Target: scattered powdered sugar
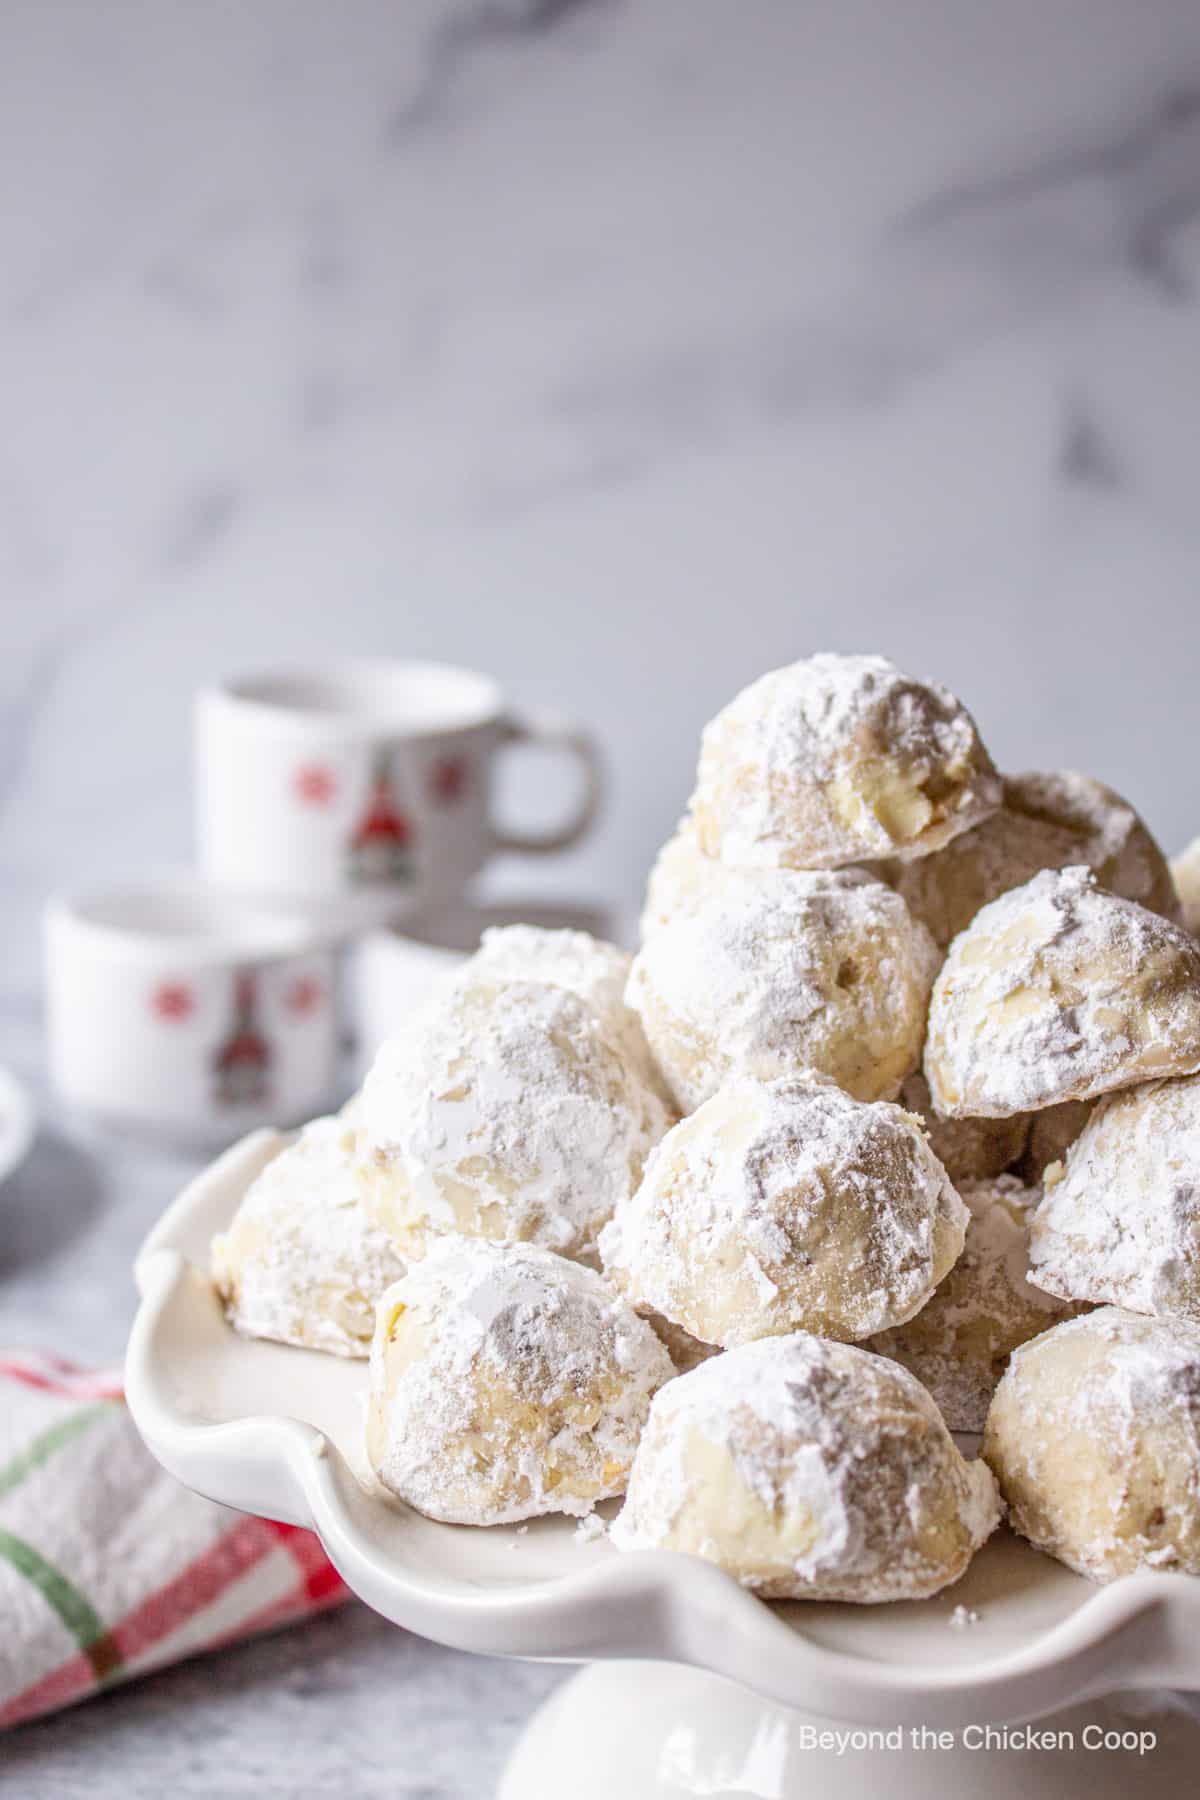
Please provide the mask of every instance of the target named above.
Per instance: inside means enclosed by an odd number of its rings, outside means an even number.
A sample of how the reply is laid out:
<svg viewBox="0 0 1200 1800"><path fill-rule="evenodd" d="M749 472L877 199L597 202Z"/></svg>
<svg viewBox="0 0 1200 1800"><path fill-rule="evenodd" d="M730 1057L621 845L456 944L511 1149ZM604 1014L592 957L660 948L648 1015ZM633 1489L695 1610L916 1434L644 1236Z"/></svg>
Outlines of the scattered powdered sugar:
<svg viewBox="0 0 1200 1800"><path fill-rule="evenodd" d="M924 1304L960 1252L968 1215L914 1117L887 1103L860 1104L828 1081L811 1076L762 1083L735 1077L665 1137L648 1160L642 1185L600 1237L605 1267L638 1307L660 1313L705 1343L733 1345L802 1328L835 1338L858 1338L908 1318Z"/></svg>
<svg viewBox="0 0 1200 1800"><path fill-rule="evenodd" d="M1071 1310L1063 1302L1034 1285L1029 1278L1029 1219L1041 1193L1004 1174L987 1182L965 1183L958 1190L970 1213L964 1250L927 1305L905 1324L872 1337L868 1347L901 1363L928 1388L952 1431L981 1433L991 1397L1012 1351Z"/></svg>
<svg viewBox="0 0 1200 1800"><path fill-rule="evenodd" d="M983 819L1000 801L1000 783L969 714L945 688L912 680L881 656L819 654L765 675L740 692L704 729L693 805L704 850L729 864L826 868L871 858L926 854Z"/></svg>
<svg viewBox="0 0 1200 1800"><path fill-rule="evenodd" d="M664 1387L655 1398L623 1507L609 1534L621 1551L657 1547L688 1549L719 1563L765 1597L843 1598L870 1602L925 1595L952 1581L1000 1518L995 1484L985 1465L963 1461L928 1395L906 1371L866 1352L804 1334L762 1340L712 1360ZM779 1566L788 1522L800 1526L801 1549L789 1553L790 1570L782 1575ZM756 1538L737 1489L755 1501L767 1535Z"/></svg>
<svg viewBox="0 0 1200 1800"><path fill-rule="evenodd" d="M1089 869L1046 871L987 905L953 943L933 990L924 1068L935 1106L943 1115L1001 1117L1085 1098L1160 1075L1188 1073L1200 1067L1200 944L1181 928L1100 888Z"/></svg>
<svg viewBox="0 0 1200 1800"><path fill-rule="evenodd" d="M1046 1194L1033 1222L1032 1257L1036 1278L1054 1293L1069 1298L1112 1303L1142 1313L1180 1314L1200 1324L1200 1076L1151 1083L1110 1097L1096 1109L1068 1154L1065 1172L1060 1164L1048 1174Z"/></svg>
<svg viewBox="0 0 1200 1800"><path fill-rule="evenodd" d="M374 1302L404 1271L404 1263L394 1243L371 1223L364 1207L355 1173L355 1132L342 1118L321 1118L308 1125L294 1143L279 1152L249 1187L227 1232L212 1241L212 1275L234 1327L246 1334L362 1358L367 1354L374 1323Z"/></svg>
<svg viewBox="0 0 1200 1800"><path fill-rule="evenodd" d="M962 1604L957 1604L949 1616L948 1622L952 1629L962 1630L975 1625L981 1622L981 1615L979 1611Z"/></svg>
<svg viewBox="0 0 1200 1800"><path fill-rule="evenodd" d="M600 1500L621 1492L653 1392L675 1372L654 1332L595 1272L535 1246L459 1238L438 1245L383 1297L372 1351L368 1440L369 1461L385 1487L431 1517L463 1524L507 1523L554 1511L584 1516Z"/></svg>
<svg viewBox="0 0 1200 1800"><path fill-rule="evenodd" d="M599 1513L593 1512L578 1520L574 1533L574 1541L583 1545L602 1541L607 1537L608 1528L606 1523Z"/></svg>
<svg viewBox="0 0 1200 1800"><path fill-rule="evenodd" d="M643 1083L626 1065L592 1006L567 989L545 983L463 980L449 984L404 1032L384 1044L363 1088L362 1117L367 1182L395 1180L400 1192L398 1238L422 1250L425 1235L466 1231L508 1241L532 1239L569 1255L591 1254L599 1228L640 1179L643 1159L667 1121L665 1111L649 1107Z"/></svg>
<svg viewBox="0 0 1200 1800"><path fill-rule="evenodd" d="M892 890L855 869L826 872L783 871L736 880L654 933L634 960L626 998L640 1014L650 1046L682 1111L691 1112L735 1070L765 1079L811 1069L827 1074L859 1099L892 1098L918 1062L928 1000L939 958L931 939Z"/></svg>

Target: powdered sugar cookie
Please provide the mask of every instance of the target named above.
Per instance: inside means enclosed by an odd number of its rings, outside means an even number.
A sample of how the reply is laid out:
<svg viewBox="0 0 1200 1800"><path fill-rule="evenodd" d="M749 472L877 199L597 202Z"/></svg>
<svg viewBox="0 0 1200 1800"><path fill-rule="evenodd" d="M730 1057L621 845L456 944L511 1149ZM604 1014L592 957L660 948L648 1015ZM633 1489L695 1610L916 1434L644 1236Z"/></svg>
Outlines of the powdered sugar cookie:
<svg viewBox="0 0 1200 1800"><path fill-rule="evenodd" d="M930 938L893 891L857 870L825 872L777 872L719 893L653 934L635 958L626 999L639 1012L652 1052L681 1111L690 1112L733 1072L746 1072L763 1080L808 1069L824 1073L860 1099L893 1098L919 1059L929 993L939 958Z"/></svg>
<svg viewBox="0 0 1200 1800"><path fill-rule="evenodd" d="M549 1512L587 1515L598 1501L621 1493L654 1391L674 1374L669 1356L653 1332L594 1272L537 1247L458 1239L439 1245L381 1298L371 1356L367 1449L370 1465L385 1487L431 1518L473 1526L513 1522Z"/></svg>
<svg viewBox="0 0 1200 1800"><path fill-rule="evenodd" d="M1164 855L1138 814L1116 792L1090 777L1073 772L1038 772L1004 778L1002 806L991 817L935 854L914 863L883 862L876 871L893 884L943 948L994 898L1028 881L1042 869L1090 866L1102 887L1177 922L1180 908Z"/></svg>
<svg viewBox="0 0 1200 1800"><path fill-rule="evenodd" d="M625 1504L609 1534L619 1551L660 1548L692 1553L718 1565L762 1597L872 1602L926 1597L955 1580L1000 1519L995 1483L982 1462L964 1462L928 1394L903 1368L863 1350L799 1334L757 1342L731 1351L670 1382L656 1396L634 1462Z"/></svg>
<svg viewBox="0 0 1200 1800"><path fill-rule="evenodd" d="M593 1256L597 1233L616 1205L636 1187L654 1136L649 1121L667 1119L617 1049L593 1008L573 992L548 984L462 980L445 987L407 1029L382 1047L363 1089L360 1171L369 1210L410 1259L424 1254L432 1238L458 1232L503 1242L534 1241L571 1256Z"/></svg>
<svg viewBox="0 0 1200 1800"><path fill-rule="evenodd" d="M908 678L884 657L820 654L766 674L737 695L703 730L693 808L701 850L732 865L833 868L875 857L922 857L983 820L1001 801L1000 781L969 714L947 689Z"/></svg>
<svg viewBox="0 0 1200 1800"><path fill-rule="evenodd" d="M1029 1220L1041 1192L1002 1174L989 1181L963 1184L958 1190L970 1213L963 1252L925 1307L905 1324L871 1338L868 1347L901 1363L928 1388L952 1431L982 1432L991 1397L1013 1350L1074 1309L1032 1284L1029 1266Z"/></svg>
<svg viewBox="0 0 1200 1800"><path fill-rule="evenodd" d="M1109 1307L1063 1323L1016 1350L991 1402L982 1453L999 1479L1013 1527L1038 1547L1094 1581L1107 1582L1142 1568L1200 1573L1200 1330L1185 1321L1146 1318Z"/></svg>
<svg viewBox="0 0 1200 1800"><path fill-rule="evenodd" d="M340 1118L322 1118L305 1127L298 1139L275 1157L248 1188L227 1231L212 1240L212 1276L232 1324L244 1334L354 1357L367 1356L373 1329L375 1301L405 1270L393 1240L374 1226L365 1209L354 1172L355 1134Z"/></svg>
<svg viewBox="0 0 1200 1800"><path fill-rule="evenodd" d="M615 1046L648 1088L666 1101L665 1086L649 1052L639 1018L623 1001L633 957L629 952L579 929L548 929L525 924L489 928L483 932L480 949L458 973L459 982L532 981L562 987L578 995L595 1010ZM660 1134L666 1123L660 1118L650 1124Z"/></svg>
<svg viewBox="0 0 1200 1800"><path fill-rule="evenodd" d="M643 943L662 926L679 916L688 914L729 882L729 872L724 864L700 849L694 818L689 814L681 819L674 833L659 850L650 871L640 923L640 936Z"/></svg>
<svg viewBox="0 0 1200 1800"><path fill-rule="evenodd" d="M1033 1220L1031 1255L1035 1281L1062 1297L1111 1303L1136 1312L1185 1316L1200 1325L1200 1076L1151 1083L1113 1095L1098 1105L1062 1164L1048 1170L1045 1197Z"/></svg>
<svg viewBox="0 0 1200 1800"><path fill-rule="evenodd" d="M1179 901L1184 925L1194 934L1200 935L1200 837L1196 837L1169 866Z"/></svg>
<svg viewBox="0 0 1200 1800"><path fill-rule="evenodd" d="M1008 1169L1024 1151L1031 1120L1024 1114L1004 1119L971 1118L945 1119L934 1110L927 1081L918 1070L903 1083L899 1102L910 1112L920 1116L932 1149L953 1183L991 1179Z"/></svg>
<svg viewBox="0 0 1200 1800"><path fill-rule="evenodd" d="M680 822L673 837L660 849L650 872L640 924L640 937L643 944L663 926L694 913L708 900L718 896L752 895L757 888L786 895L788 880L798 880L797 895L802 899L810 872L768 868L732 867L703 852L699 846L694 820L687 814ZM846 872L884 880L869 869Z"/></svg>
<svg viewBox="0 0 1200 1800"><path fill-rule="evenodd" d="M836 1339L858 1339L908 1318L927 1302L962 1250L967 1214L915 1117L890 1104L860 1104L831 1083L809 1078L761 1083L743 1075L732 1079L666 1135L650 1157L641 1186L601 1235L605 1271L636 1306L662 1314L705 1343L728 1346L803 1329Z"/></svg>
<svg viewBox="0 0 1200 1800"><path fill-rule="evenodd" d="M935 1107L943 1115L1001 1117L1085 1098L1155 1077L1200 1069L1200 944L1180 927L1099 887L1092 872L1081 867L1043 873L987 905L954 941L933 989L924 1067Z"/></svg>

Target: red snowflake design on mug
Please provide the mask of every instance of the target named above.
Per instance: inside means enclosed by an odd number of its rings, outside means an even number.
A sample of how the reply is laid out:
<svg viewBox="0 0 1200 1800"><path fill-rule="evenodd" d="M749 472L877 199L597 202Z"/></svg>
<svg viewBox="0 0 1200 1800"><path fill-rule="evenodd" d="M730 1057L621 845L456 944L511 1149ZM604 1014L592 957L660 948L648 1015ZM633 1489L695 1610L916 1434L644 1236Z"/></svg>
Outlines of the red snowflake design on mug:
<svg viewBox="0 0 1200 1800"><path fill-rule="evenodd" d="M432 797L439 805L454 805L461 799L468 785L468 769L466 759L459 755L448 755L437 760L432 766L429 777L429 786Z"/></svg>
<svg viewBox="0 0 1200 1800"><path fill-rule="evenodd" d="M185 981L163 981L156 986L150 998L151 1009L158 1018L167 1022L180 1022L191 1016L195 1009L196 1002L193 990Z"/></svg>
<svg viewBox="0 0 1200 1800"><path fill-rule="evenodd" d="M293 791L303 805L318 808L328 806L337 792L337 780L332 770L321 764L305 764L295 770L292 780Z"/></svg>
<svg viewBox="0 0 1200 1800"><path fill-rule="evenodd" d="M317 977L310 975L300 975L290 982L285 993L284 1002L288 1011L296 1017L306 1017L316 1012L324 999L324 986Z"/></svg>

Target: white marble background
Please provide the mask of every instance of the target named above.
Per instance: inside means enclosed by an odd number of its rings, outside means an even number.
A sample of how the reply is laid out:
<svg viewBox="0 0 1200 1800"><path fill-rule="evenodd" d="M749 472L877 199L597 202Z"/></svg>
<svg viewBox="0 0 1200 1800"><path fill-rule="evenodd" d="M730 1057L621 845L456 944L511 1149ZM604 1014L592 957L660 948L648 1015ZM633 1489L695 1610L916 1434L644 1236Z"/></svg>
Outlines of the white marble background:
<svg viewBox="0 0 1200 1800"><path fill-rule="evenodd" d="M162 0L8 0L0 17L0 595L0 827L14 984L34 984L33 922L45 886L188 854L188 690L214 669L343 647L438 655L496 669L520 698L568 704L604 733L614 770L607 828L551 883L630 896L688 788L698 725L746 676L815 647L877 647L960 688L1004 764L1078 764L1114 781L1148 812L1171 848L1200 826L1190 704L1199 668L1200 514L1195 495L1200 349L1200 14L1193 0L843 0L835 7L767 0L327 0L189 6Z"/></svg>
<svg viewBox="0 0 1200 1800"><path fill-rule="evenodd" d="M439 656L496 670L518 699L567 705L604 735L614 775L605 827L572 859L500 879L629 902L688 789L697 727L746 677L817 647L879 648L961 690L1004 766L1083 766L1128 792L1172 850L1200 828L1193 718L1200 659L1200 10L1193 0L793 0L219 0L3 0L0 30L0 1059L39 1072L37 914L48 888L186 858L189 848L188 695L197 678L239 664L355 649ZM258 1674L178 1678L27 1736L20 1793L94 1793L98 1762L115 1792L204 1793L236 1761L298 1792L328 1710L292 1704L311 1653L296 1635ZM128 1253L179 1174L174 1162L67 1140L52 1120L26 1173L0 1196L0 1333L111 1355L126 1329ZM334 1621L323 1653L361 1671L355 1694L386 1696L388 1729L443 1718L418 1767L380 1764L375 1793L473 1796L487 1791L519 1676L485 1664L468 1692L485 1732L463 1723L464 1664L432 1661L394 1682L389 1633L371 1649ZM553 807L556 796L527 770L522 803Z"/></svg>

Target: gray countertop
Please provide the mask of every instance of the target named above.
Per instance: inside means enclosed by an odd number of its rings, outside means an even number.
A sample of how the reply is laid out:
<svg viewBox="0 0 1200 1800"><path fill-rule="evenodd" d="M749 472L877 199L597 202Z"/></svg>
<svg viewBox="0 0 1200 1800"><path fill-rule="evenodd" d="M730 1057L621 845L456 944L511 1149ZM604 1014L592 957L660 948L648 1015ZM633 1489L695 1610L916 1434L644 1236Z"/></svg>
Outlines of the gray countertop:
<svg viewBox="0 0 1200 1800"><path fill-rule="evenodd" d="M223 1800L288 1800L316 1792L357 1800L485 1800L493 1793L504 1759L526 1715L564 1677L560 1668L498 1661L443 1650L398 1630L356 1602L302 1626L185 1664L19 1730L0 1745L0 1792L30 1800L152 1800L218 1796Z"/></svg>

